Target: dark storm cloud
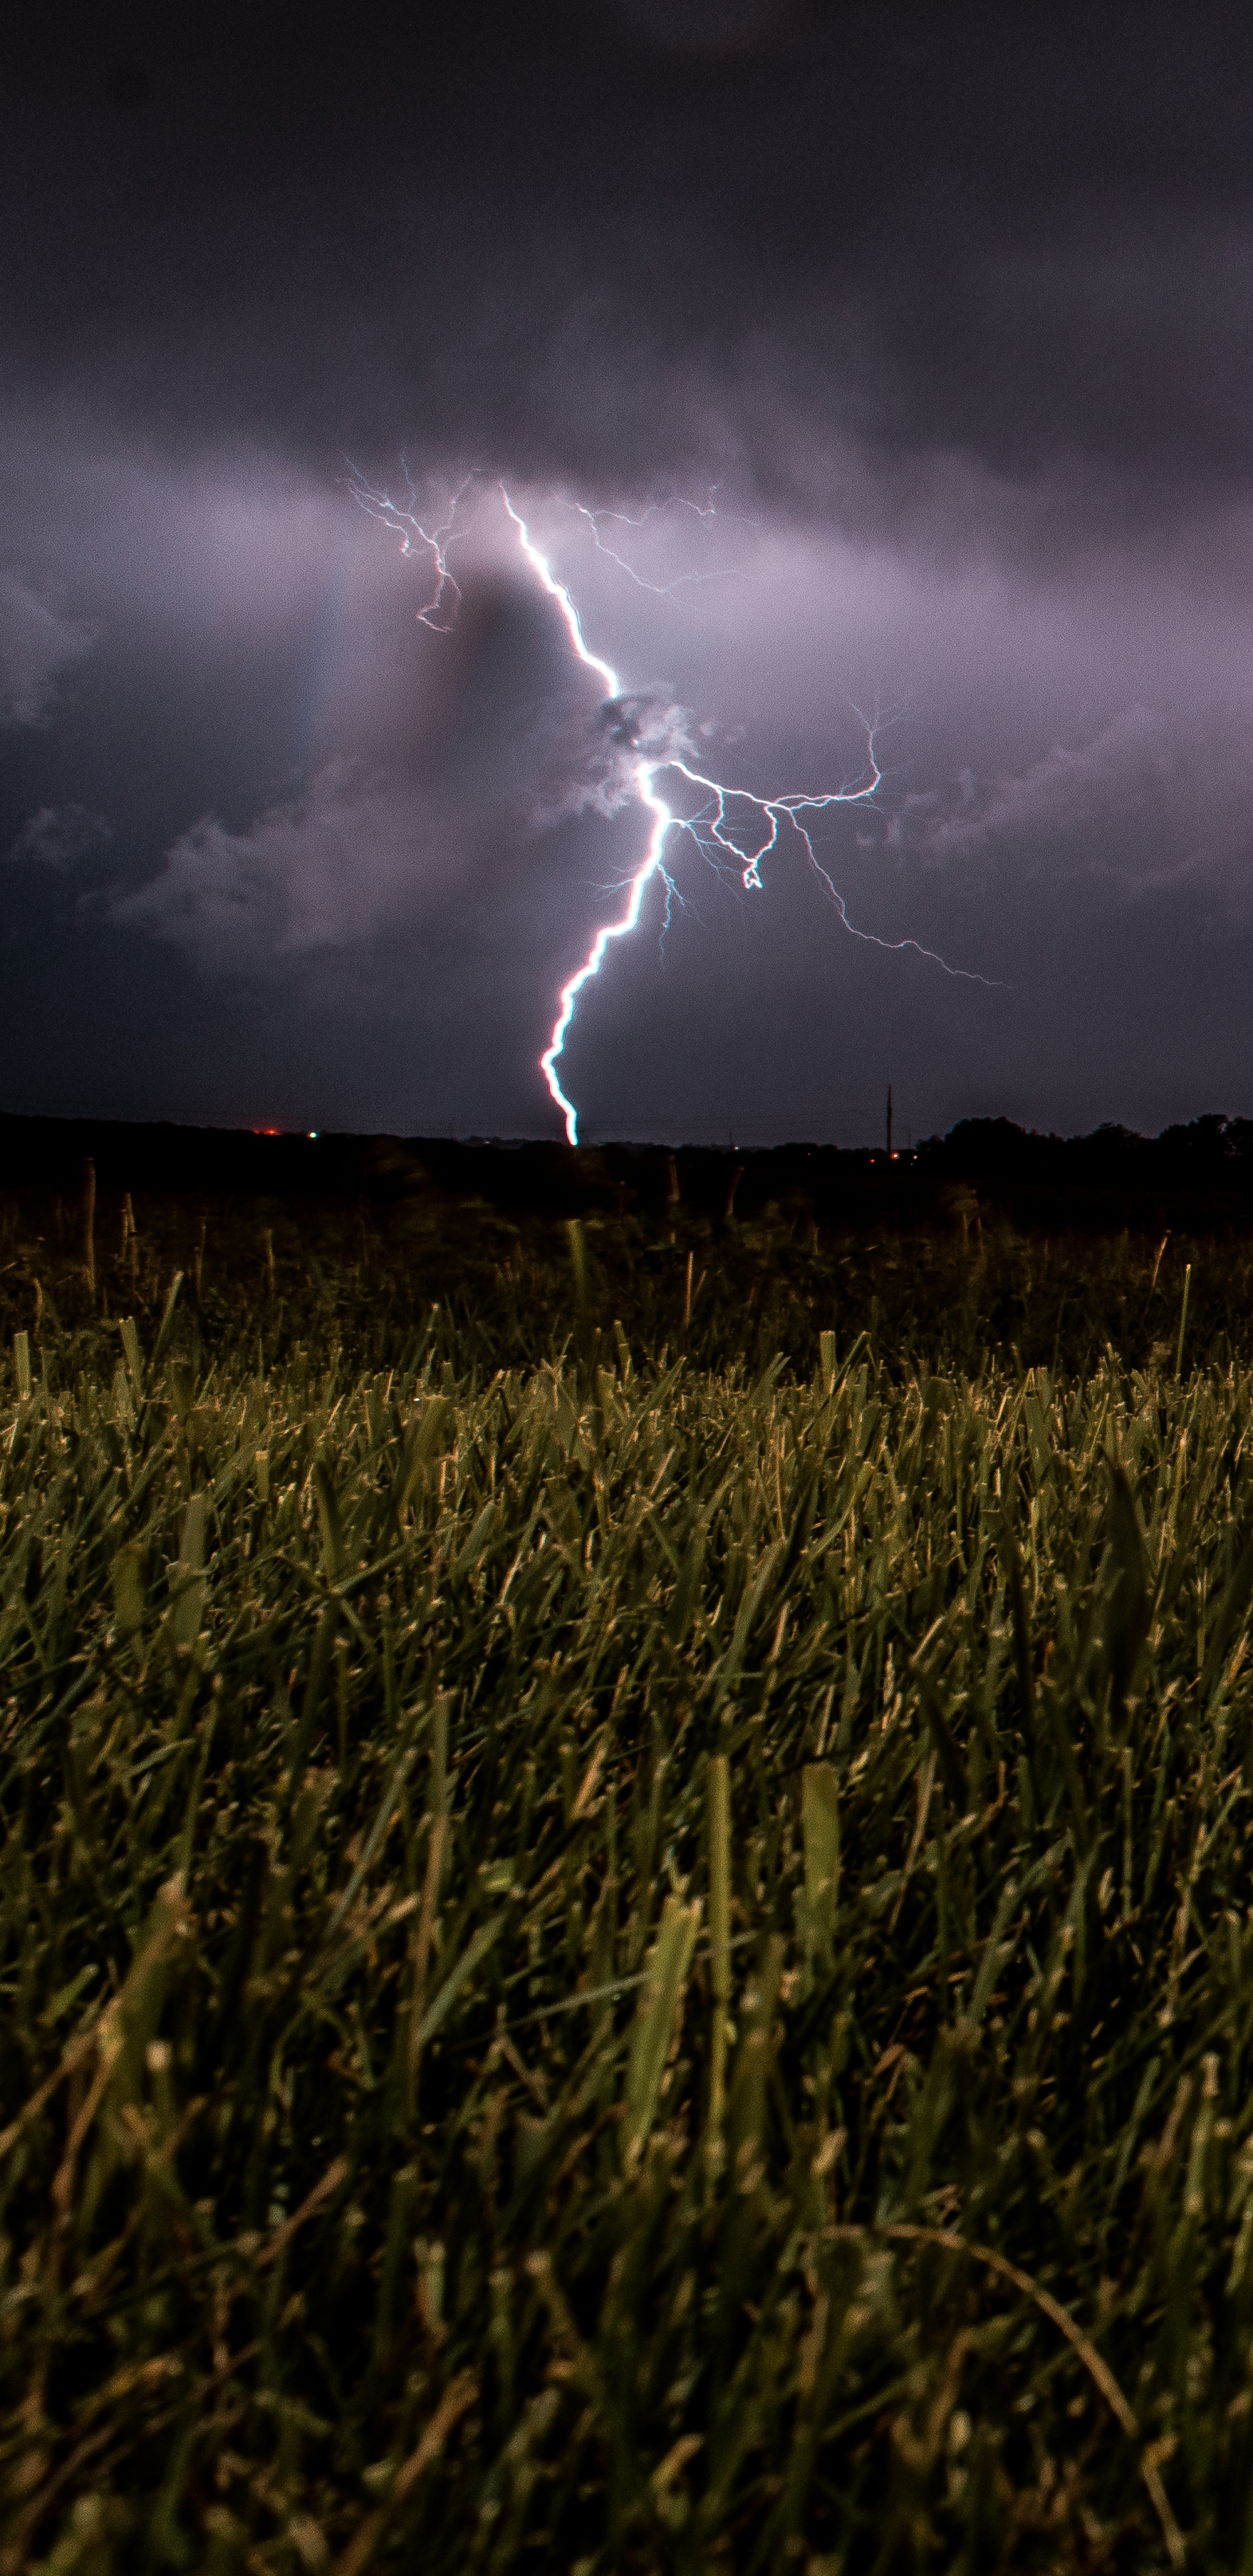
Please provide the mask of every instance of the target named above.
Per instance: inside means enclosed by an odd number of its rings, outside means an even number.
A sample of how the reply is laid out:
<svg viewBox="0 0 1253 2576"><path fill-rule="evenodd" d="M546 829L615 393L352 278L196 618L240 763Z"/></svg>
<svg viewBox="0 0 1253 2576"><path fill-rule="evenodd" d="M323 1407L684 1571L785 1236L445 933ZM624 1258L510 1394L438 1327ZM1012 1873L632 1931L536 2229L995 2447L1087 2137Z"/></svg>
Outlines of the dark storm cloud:
<svg viewBox="0 0 1253 2576"><path fill-rule="evenodd" d="M1253 30L1238 13L1148 6L1050 12L1038 25L1002 8L771 7L751 1L413 13L408 8L69 12L52 0L9 38L5 330L31 377L116 405L173 439L254 433L294 443L321 467L340 444L408 439L530 471L645 480L721 448L763 492L859 493L855 460L868 449L894 492L939 456L959 455L1014 483L1058 475L1063 502L1117 481L1123 508L1158 508L1240 483L1249 459L1250 212L1245 113Z"/></svg>
<svg viewBox="0 0 1253 2576"><path fill-rule="evenodd" d="M640 853L629 759L665 739L744 786L838 785L865 748L849 701L895 707L876 807L830 815L817 851L874 939L917 939L1014 998L849 940L794 836L783 836L762 898L713 879L681 843L671 931L650 911L571 1039L590 1127L863 1133L889 1071L923 1125L976 1106L1067 1119L1188 1114L1216 1082L1227 1107L1253 1108L1235 998L1253 959L1253 730L1244 635L1253 550L1253 190L1246 135L1253 24L1218 9L823 6L820 0L613 0L521 10L77 8L47 1L0 37L0 356L0 850L17 1004L0 1082L30 1081L59 998L58 1074L90 1105L531 1127L549 1114L535 1062L564 979ZM403 446L425 509L479 468L458 631L436 638L415 623L425 569L353 510L344 457L384 478ZM624 691L607 718L501 514L494 474L515 476ZM718 519L663 511L625 536L627 571L561 499L625 510L718 487Z"/></svg>

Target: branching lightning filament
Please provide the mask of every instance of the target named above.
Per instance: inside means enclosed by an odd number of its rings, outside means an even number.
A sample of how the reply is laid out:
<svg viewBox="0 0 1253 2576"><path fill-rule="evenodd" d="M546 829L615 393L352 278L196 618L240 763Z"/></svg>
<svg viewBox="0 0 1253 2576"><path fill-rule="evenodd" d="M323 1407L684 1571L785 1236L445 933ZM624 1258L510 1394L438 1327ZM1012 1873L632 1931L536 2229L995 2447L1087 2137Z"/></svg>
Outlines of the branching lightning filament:
<svg viewBox="0 0 1253 2576"><path fill-rule="evenodd" d="M884 780L875 742L884 720L857 712L865 732L864 766L856 778L832 790L763 796L706 775L694 766L687 737L650 741L615 668L588 645L573 598L537 543L503 481L496 487L528 568L563 620L572 652L601 684L603 717L626 755L631 793L649 822L646 849L626 884L622 913L597 931L585 959L560 989L556 1018L539 1064L572 1146L578 1143L578 1109L563 1087L559 1068L581 993L598 977L611 945L636 930L646 890L655 878L666 888L666 921L677 890L666 859L672 836L686 834L717 871L733 870L746 891L763 891L761 868L786 827L798 834L810 864L850 935L885 951L911 951L954 978L987 986L991 979L957 967L912 937L890 941L851 922L844 897L814 850L813 820L837 807L871 805ZM438 632L451 631L462 596L448 565L449 548L469 530L457 515L466 494L482 490L474 471L462 478L441 524L428 528L418 517L418 493L406 467L404 502L373 488L352 467L350 489L360 505L401 537L404 555L425 548L436 586L417 617ZM600 536L600 521L642 526L624 514L572 505L589 527L596 547L641 586L665 596L680 586L646 583ZM686 782L699 799L691 813L675 809L658 784L669 776ZM711 493L708 508L686 503L701 518L716 516Z"/></svg>
<svg viewBox="0 0 1253 2576"><path fill-rule="evenodd" d="M384 491L374 490L350 461L348 487L358 504L400 536L402 556L409 557L420 547L427 549L435 585L431 598L416 613L419 622L442 634L454 631L462 601L462 590L449 570L447 558L452 541L469 533L468 523L457 524L459 508L466 494L477 486L477 478L473 471L465 475L451 497L445 522L428 529L418 517L418 491L402 457L407 496L403 504Z"/></svg>

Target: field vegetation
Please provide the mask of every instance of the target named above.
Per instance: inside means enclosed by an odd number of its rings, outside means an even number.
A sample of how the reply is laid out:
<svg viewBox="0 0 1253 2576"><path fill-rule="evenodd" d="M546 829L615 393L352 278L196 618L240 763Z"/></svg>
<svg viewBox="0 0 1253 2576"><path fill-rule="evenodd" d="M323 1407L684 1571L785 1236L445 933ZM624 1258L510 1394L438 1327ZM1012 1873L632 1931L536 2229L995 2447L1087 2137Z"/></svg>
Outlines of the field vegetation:
<svg viewBox="0 0 1253 2576"><path fill-rule="evenodd" d="M12 1208L0 1252L8 1369L0 1412L0 2374L0 2570L426 2571L651 2570L1253 2569L1253 1677L1253 1282L1240 1248L1023 1241L956 1209L948 1233L854 1244L775 1210L752 1225L509 1225L481 1209L262 1211L139 1206Z"/></svg>

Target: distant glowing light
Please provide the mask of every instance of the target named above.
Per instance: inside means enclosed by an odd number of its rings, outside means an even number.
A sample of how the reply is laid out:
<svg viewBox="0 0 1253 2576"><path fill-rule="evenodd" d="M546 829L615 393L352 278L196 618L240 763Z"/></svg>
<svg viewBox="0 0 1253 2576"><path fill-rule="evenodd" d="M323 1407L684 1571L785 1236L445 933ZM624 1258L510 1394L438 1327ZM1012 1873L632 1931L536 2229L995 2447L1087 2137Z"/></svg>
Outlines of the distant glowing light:
<svg viewBox="0 0 1253 2576"><path fill-rule="evenodd" d="M636 930L646 889L655 877L666 887L666 921L677 891L665 858L671 834L686 833L716 871L732 864L745 891L763 891L761 864L777 845L784 823L794 830L849 935L892 954L911 951L955 979L992 987L993 979L956 967L912 937L890 941L851 922L844 898L814 849L812 820L838 806L870 805L883 781L875 740L885 720L855 711L866 732L862 772L836 789L764 796L707 776L691 765L670 737L654 754L640 748L626 709L618 738L638 753L628 772L634 795L649 824L646 851L628 881L622 915L597 931L584 961L560 988L556 1017L539 1065L572 1147L578 1144L578 1114L558 1071L581 993L597 978L612 943ZM457 514L468 491L481 489L474 473L462 478L442 522L428 527L418 516L418 491L405 466L406 501L375 489L350 465L350 489L358 504L401 536L403 555L426 548L435 582L431 597L417 612L419 621L442 633L454 626L462 594L447 564L451 546L469 531ZM573 654L601 683L603 710L613 710L626 693L614 665L588 645L572 594L549 564L502 480L497 487L526 564L560 614ZM602 520L635 527L644 523L621 514L573 505L590 527L594 544L641 587L662 594L679 586L646 583L599 534ZM674 811L657 784L667 772L685 780L702 798L693 815ZM717 516L711 493L707 508L685 503L702 519Z"/></svg>

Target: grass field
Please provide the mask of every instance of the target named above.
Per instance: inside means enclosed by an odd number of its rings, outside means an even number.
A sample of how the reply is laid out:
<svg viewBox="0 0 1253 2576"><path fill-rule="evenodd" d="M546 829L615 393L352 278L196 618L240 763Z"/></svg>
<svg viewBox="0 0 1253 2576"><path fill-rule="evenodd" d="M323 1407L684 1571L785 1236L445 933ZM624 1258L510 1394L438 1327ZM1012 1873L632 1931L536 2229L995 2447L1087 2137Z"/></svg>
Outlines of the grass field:
<svg viewBox="0 0 1253 2576"><path fill-rule="evenodd" d="M976 1234L851 1246L775 1216L750 1229L513 1229L472 1210L270 1219L168 1205L84 1263L77 1213L10 1211L0 1281L9 1345L0 1452L0 1890L1 2570L457 2570L859 2570L1253 2568L1253 1681L1253 1284L1243 1251L1136 1245L1048 1246Z"/></svg>

